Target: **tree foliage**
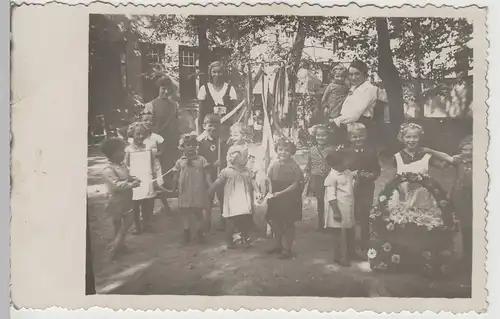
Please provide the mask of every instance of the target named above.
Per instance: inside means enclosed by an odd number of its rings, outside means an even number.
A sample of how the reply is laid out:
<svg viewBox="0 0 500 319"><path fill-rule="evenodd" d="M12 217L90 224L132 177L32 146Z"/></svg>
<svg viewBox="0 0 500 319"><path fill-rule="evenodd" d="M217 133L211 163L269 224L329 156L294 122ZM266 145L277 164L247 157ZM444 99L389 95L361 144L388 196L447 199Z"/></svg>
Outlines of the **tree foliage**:
<svg viewBox="0 0 500 319"><path fill-rule="evenodd" d="M311 44L332 49L332 60L347 61L357 58L366 61L373 73L383 78L380 62L379 41L375 18L360 18L317 16L194 16L168 15L132 16L115 16L91 15L91 38L99 39L110 28L117 27L126 30L128 34L144 41L161 42L173 40L183 44L195 46L199 45L200 21L204 21L206 26L206 44L208 48L225 47L231 49L231 54L227 62L231 76L237 87L244 84L243 67L249 63L256 67L263 63L283 63L291 66L290 80L295 82L295 74L302 63L307 62L315 68L326 61L319 63L305 53L304 48ZM387 18L387 32L392 62L400 79L405 81L419 79L433 80L435 85L429 84L413 83L411 90L403 88L403 98L416 100L427 95L442 79L455 73L465 74L471 69L473 53L470 44L473 30L471 22L464 18L445 18L422 17L418 18ZM178 53L167 45L165 54L164 67L174 73L178 72Z"/></svg>

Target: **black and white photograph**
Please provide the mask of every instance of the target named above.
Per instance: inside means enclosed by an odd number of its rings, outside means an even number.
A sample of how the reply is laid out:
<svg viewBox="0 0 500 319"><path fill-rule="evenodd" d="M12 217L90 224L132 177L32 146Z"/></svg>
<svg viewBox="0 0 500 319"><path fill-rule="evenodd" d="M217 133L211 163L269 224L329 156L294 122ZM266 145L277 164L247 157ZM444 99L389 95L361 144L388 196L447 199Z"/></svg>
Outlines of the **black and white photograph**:
<svg viewBox="0 0 500 319"><path fill-rule="evenodd" d="M474 99L473 94L473 23L467 17L375 17L264 15L151 15L89 14L87 225L86 294L222 296L226 295L332 297L471 298L473 251L473 191L472 172Z"/></svg>

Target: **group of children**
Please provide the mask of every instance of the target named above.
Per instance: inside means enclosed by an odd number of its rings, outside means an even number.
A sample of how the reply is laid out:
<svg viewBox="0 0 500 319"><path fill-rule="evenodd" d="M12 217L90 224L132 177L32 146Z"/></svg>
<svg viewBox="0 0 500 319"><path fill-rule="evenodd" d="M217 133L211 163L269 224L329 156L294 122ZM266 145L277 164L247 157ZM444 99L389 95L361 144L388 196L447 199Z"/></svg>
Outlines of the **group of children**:
<svg viewBox="0 0 500 319"><path fill-rule="evenodd" d="M352 123L347 126L348 144L332 145L331 140L331 132L326 125L318 125L313 129L314 144L311 148L308 162L305 171L308 192L317 198L318 222L318 231L329 230L333 235L334 261L341 265L347 266L351 259L364 259L368 247L369 233L369 214L373 201L375 182L379 175L381 170L377 153L375 149L366 144L366 127L360 123ZM355 237L358 237L357 248L355 244Z"/></svg>
<svg viewBox="0 0 500 319"><path fill-rule="evenodd" d="M314 129L315 144L311 149L306 171L310 193L317 197L319 229L329 229L333 235L334 261L343 266L348 266L353 259L366 259L370 233L369 215L373 203L375 184L381 170L376 150L366 143L366 127L360 123L352 123L347 126L348 144L334 147L327 143L329 129L321 124ZM460 143L458 155L453 156L421 146L424 132L422 126L412 123L405 123L400 128L398 139L405 147L393 156L397 174L410 173L429 174L429 165L441 168L451 165L456 167L456 179L450 195L460 222L463 239L463 253L467 267L471 268L472 244L472 136L468 136ZM404 209L439 210L438 203L421 187L414 189L406 189L404 196Z"/></svg>
<svg viewBox="0 0 500 319"><path fill-rule="evenodd" d="M183 224L183 239L187 244L194 236L198 242L203 243L205 233L209 231L213 201L216 193L221 206L221 219L224 223L227 249L238 248L233 239L234 232L241 233L241 246L249 247L249 232L252 227L255 201L267 200L266 219L272 228L275 244L268 254L278 254L281 259L293 258L292 248L295 237L295 222L302 220L302 193L305 186L309 194L317 197L318 231L331 231L334 262L347 267L353 259L365 259L369 241L369 213L373 203L375 183L381 172L378 155L375 149L366 143L367 134L366 127L360 123L347 124L347 144L335 146L331 141L332 132L327 125L317 125L313 131L314 143L304 172L292 157L296 151L296 145L284 137L276 142L277 160L272 163L267 173L267 186L262 194L248 165L249 149L245 125L238 123L231 126L229 139L226 143L218 139L220 117L210 114L205 117L202 135L190 134L183 135L178 146L182 153L172 170L179 200L179 209ZM170 172L162 172L157 159L162 138L151 131L152 115L144 114L139 122L132 124L129 129L130 145L119 139L107 139L101 149L110 162L103 173L109 188L108 210L112 216L115 235L112 245L113 256L125 251L124 238L135 217L136 233L149 230L155 196L165 191L162 185L162 176ZM430 164L447 163L456 167L458 177L451 195L462 225L466 257L472 253L472 138L468 137L460 144L460 155L453 156L423 147L421 143L424 132L420 125L411 123L401 126L398 138L405 147L394 156L397 173L411 172L427 174Z"/></svg>

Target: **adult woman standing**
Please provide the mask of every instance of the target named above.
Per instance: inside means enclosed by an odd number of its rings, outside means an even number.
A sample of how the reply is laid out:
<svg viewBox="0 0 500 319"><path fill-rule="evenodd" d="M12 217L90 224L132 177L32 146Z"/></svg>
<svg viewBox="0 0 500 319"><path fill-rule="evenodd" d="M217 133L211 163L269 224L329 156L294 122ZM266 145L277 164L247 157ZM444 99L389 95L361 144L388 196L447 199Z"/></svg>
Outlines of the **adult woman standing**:
<svg viewBox="0 0 500 319"><path fill-rule="evenodd" d="M207 114L218 114L221 118L223 117L233 110L236 103L237 97L236 92L233 86L225 81L226 74L224 65L219 61L214 61L209 65L208 72L208 83L200 87L198 94L198 99L200 102L200 109L198 119L198 129L201 133L204 119Z"/></svg>
<svg viewBox="0 0 500 319"><path fill-rule="evenodd" d="M330 119L330 123L333 123L337 126L345 125L349 123L360 122L364 124L367 128L369 136L375 106L378 99L378 88L370 83L368 76L368 68L366 64L359 60L354 60L350 65L348 70L351 87L347 96L343 103L339 116Z"/></svg>
<svg viewBox="0 0 500 319"><path fill-rule="evenodd" d="M178 108L178 104L175 100L175 96L176 88L169 76L162 76L156 83L159 88L159 94L157 98L145 105L145 112L151 112L154 117L153 131L163 137L164 141L160 146L162 155L160 159L161 168L163 173L168 172L174 165L179 156L178 151L178 142L180 138ZM165 185L171 186L171 179L168 175L164 177Z"/></svg>

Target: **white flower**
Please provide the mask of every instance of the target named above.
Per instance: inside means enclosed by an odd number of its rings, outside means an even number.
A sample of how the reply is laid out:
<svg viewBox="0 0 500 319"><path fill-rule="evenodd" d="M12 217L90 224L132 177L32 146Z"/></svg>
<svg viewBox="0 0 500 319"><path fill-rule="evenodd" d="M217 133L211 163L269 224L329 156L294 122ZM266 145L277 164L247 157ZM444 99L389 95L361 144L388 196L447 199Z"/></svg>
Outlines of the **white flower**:
<svg viewBox="0 0 500 319"><path fill-rule="evenodd" d="M371 248L370 248L367 253L367 255L369 259L373 259L376 258L377 254L377 251L375 249Z"/></svg>
<svg viewBox="0 0 500 319"><path fill-rule="evenodd" d="M387 230L391 231L394 230L394 224L392 223L390 223L386 225Z"/></svg>
<svg viewBox="0 0 500 319"><path fill-rule="evenodd" d="M388 198L386 196L382 195L379 197L379 202L383 202Z"/></svg>
<svg viewBox="0 0 500 319"><path fill-rule="evenodd" d="M382 247L386 252L391 251L392 247L390 243L385 243Z"/></svg>
<svg viewBox="0 0 500 319"><path fill-rule="evenodd" d="M398 254L394 254L393 256L392 254L391 260L393 263L398 264L400 263L400 255Z"/></svg>

